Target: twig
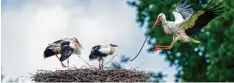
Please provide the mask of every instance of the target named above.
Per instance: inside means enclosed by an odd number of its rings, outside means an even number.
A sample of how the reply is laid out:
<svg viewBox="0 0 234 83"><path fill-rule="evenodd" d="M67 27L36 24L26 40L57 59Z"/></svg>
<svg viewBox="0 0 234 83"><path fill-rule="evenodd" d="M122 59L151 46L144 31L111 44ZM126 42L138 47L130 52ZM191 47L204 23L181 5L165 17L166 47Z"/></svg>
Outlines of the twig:
<svg viewBox="0 0 234 83"><path fill-rule="evenodd" d="M137 58L140 53L142 50L144 46L147 39L148 39L150 32L151 34L152 29L151 27L149 34L148 32L147 36L144 41L142 46L136 56L132 59L129 61L132 61Z"/></svg>
<svg viewBox="0 0 234 83"><path fill-rule="evenodd" d="M130 60L132 61L136 58L137 58L140 53L142 50L146 41L149 36L149 35L153 29L155 29L154 25L153 25L150 30L148 34L147 33L147 37L146 37L142 46L140 50L134 58ZM165 5L164 3L163 8L161 12L164 12L164 8L166 4Z"/></svg>
<svg viewBox="0 0 234 83"><path fill-rule="evenodd" d="M118 69L102 70L84 69L77 69L73 70L56 70L55 72L51 71L38 71L35 75L31 77L32 79L32 81L39 82L102 82L106 81L111 82L133 82L131 81L138 82L143 82L147 81L147 73L142 73L138 71L135 71L123 69Z"/></svg>
<svg viewBox="0 0 234 83"><path fill-rule="evenodd" d="M82 65L84 66L80 67L82 70L83 67L86 68L88 67L86 65Z"/></svg>
<svg viewBox="0 0 234 83"><path fill-rule="evenodd" d="M110 59L107 63L103 64L106 65L111 62L114 58L115 57L119 55L116 55L112 57L111 60Z"/></svg>
<svg viewBox="0 0 234 83"><path fill-rule="evenodd" d="M77 55L82 61L83 59L83 63L84 61L88 66L93 67L89 64L87 63L89 62L87 62L82 58L78 55Z"/></svg>

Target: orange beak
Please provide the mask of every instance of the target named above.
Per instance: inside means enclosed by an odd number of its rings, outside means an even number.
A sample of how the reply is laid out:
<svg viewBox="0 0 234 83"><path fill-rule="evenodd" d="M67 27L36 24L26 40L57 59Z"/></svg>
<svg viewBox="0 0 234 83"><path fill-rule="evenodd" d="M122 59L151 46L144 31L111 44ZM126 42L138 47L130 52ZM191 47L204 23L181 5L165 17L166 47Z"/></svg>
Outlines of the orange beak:
<svg viewBox="0 0 234 83"><path fill-rule="evenodd" d="M82 50L83 48L83 46L78 42L76 42L77 46L79 46Z"/></svg>
<svg viewBox="0 0 234 83"><path fill-rule="evenodd" d="M155 22L152 28L155 29L157 25L158 25L161 20L161 16L159 16Z"/></svg>

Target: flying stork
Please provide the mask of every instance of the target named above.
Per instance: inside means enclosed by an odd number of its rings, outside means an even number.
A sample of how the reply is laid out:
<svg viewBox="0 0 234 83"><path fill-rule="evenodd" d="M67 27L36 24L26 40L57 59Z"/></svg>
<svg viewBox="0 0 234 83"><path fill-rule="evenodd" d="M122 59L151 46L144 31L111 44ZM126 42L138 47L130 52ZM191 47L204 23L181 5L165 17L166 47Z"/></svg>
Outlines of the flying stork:
<svg viewBox="0 0 234 83"><path fill-rule="evenodd" d="M175 22L169 21L167 21L166 16L162 13L159 14L152 28L154 29L159 23L160 21L162 25L165 33L167 34L171 34L173 35L173 39L170 45L168 46L155 45L154 50L155 51L162 49L171 49L176 41L179 40L183 42L190 42L199 43L201 42L190 37L192 35L197 32L198 32L213 19L220 15L223 11L221 5L221 3L217 4L214 3L215 0L211 0L205 7L197 11L194 11L191 7L191 6L186 3L188 1L184 1L182 4L182 0L180 2L175 9L174 8L173 14L175 18Z"/></svg>
<svg viewBox="0 0 234 83"><path fill-rule="evenodd" d="M114 55L115 49L115 47L119 47L116 45L112 44L108 44L106 45L97 45L93 47L89 56L90 61L93 60L94 60L98 59L99 63L99 69L103 69L103 66L104 58L108 56L109 55ZM101 61L101 65L100 63Z"/></svg>
<svg viewBox="0 0 234 83"><path fill-rule="evenodd" d="M78 38L73 37L71 38L66 38L58 40L54 42L48 46L47 47L44 52L44 58L47 58L51 56L56 55L57 59L58 58L62 65L62 67L66 67L62 62L67 59L68 59L67 61L67 65L69 68L69 57L73 54L75 54L80 55L81 53L81 51L79 51L83 48L82 46L77 39ZM58 54L61 54L61 56L59 59Z"/></svg>

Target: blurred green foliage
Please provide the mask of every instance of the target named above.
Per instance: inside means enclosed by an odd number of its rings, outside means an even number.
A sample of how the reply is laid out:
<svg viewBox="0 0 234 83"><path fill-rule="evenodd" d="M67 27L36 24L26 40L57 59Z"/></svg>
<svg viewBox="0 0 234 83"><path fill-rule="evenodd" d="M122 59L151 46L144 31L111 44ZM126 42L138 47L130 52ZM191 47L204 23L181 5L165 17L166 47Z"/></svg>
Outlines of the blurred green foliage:
<svg viewBox="0 0 234 83"><path fill-rule="evenodd" d="M166 75L161 72L156 72L158 73L154 72L150 72L148 73L150 77L149 80L149 82L166 82L162 79L165 79L163 78L168 76Z"/></svg>
<svg viewBox="0 0 234 83"><path fill-rule="evenodd" d="M120 60L118 61L112 62L110 66L109 67L113 69L123 69L126 64L130 61L130 57L128 57L124 55L122 55L121 57L120 55Z"/></svg>
<svg viewBox="0 0 234 83"><path fill-rule="evenodd" d="M214 19L209 23L198 33L191 37L197 39L203 43L197 44L189 42L180 42L180 41L175 44L171 50L162 50L160 53L166 56L165 60L169 61L171 66L176 66L177 70L176 79L175 81L230 81L234 81L234 62L231 61L234 60L234 0L215 0L215 2L221 2L224 8L225 12L218 17ZM174 19L172 12L180 0L136 0L126 2L131 6L137 8L137 21L141 26L146 25L148 32L156 19L158 14L162 12L164 13L169 21L173 21ZM167 37L162 28L163 27L159 26L150 34L149 38L148 43L152 47L148 50L150 53L154 45L169 45L172 40L172 34ZM192 6L195 10L199 9L197 5L201 5L205 6L210 0L187 0ZM152 40L157 40L153 43Z"/></svg>

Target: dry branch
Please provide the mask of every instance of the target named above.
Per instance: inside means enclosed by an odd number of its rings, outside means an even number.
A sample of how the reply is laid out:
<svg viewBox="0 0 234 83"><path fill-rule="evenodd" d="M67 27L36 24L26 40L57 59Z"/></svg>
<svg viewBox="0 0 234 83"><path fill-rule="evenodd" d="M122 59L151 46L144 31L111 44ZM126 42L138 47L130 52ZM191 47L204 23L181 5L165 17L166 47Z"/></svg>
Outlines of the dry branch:
<svg viewBox="0 0 234 83"><path fill-rule="evenodd" d="M77 69L73 70L60 70L52 71L40 70L36 72L36 74L31 77L32 79L32 81L39 82L146 82L148 78L148 76L146 72L138 71L129 70L125 69L115 69L107 70L89 69Z"/></svg>

